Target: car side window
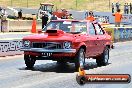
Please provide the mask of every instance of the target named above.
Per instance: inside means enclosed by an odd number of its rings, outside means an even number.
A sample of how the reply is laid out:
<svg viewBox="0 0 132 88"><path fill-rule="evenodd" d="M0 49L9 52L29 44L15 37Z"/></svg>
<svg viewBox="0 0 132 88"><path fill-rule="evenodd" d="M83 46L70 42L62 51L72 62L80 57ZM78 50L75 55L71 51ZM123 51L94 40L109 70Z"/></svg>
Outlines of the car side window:
<svg viewBox="0 0 132 88"><path fill-rule="evenodd" d="M96 34L99 35L103 35L104 33L101 27L102 26L98 26L100 25L96 23L94 25L96 30Z"/></svg>
<svg viewBox="0 0 132 88"><path fill-rule="evenodd" d="M92 23L90 23L89 26L89 34L91 35L95 35L95 29Z"/></svg>
<svg viewBox="0 0 132 88"><path fill-rule="evenodd" d="M75 30L77 32L81 32L85 34L87 33L87 23L85 22L73 22L72 26L72 30Z"/></svg>

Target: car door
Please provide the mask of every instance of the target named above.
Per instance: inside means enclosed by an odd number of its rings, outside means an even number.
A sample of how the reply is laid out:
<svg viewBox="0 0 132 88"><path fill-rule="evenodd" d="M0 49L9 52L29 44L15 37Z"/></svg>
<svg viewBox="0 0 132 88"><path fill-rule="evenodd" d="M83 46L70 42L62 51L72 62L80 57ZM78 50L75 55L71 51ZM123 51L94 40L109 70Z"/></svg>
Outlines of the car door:
<svg viewBox="0 0 132 88"><path fill-rule="evenodd" d="M88 53L85 55L89 56L93 56L97 55L97 44L96 46L95 42L97 38L95 30L93 23L88 23L87 28L88 33L87 34L87 42L86 40L87 49L86 53Z"/></svg>
<svg viewBox="0 0 132 88"><path fill-rule="evenodd" d="M101 25L97 23L94 23L94 25L96 32L96 41L95 42L97 46L97 50L98 54L104 53L103 52L105 45L105 40L106 38L105 33L101 27Z"/></svg>

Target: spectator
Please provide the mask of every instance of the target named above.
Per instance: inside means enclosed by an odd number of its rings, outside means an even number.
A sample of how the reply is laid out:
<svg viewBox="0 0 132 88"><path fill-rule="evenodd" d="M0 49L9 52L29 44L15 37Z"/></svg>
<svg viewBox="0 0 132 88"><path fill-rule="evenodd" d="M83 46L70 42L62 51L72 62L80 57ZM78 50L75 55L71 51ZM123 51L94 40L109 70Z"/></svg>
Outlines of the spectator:
<svg viewBox="0 0 132 88"><path fill-rule="evenodd" d="M120 27L120 25L122 18L122 14L120 13L120 9L118 9L116 13L112 15L115 16L115 27Z"/></svg>
<svg viewBox="0 0 132 88"><path fill-rule="evenodd" d="M124 5L124 14L126 14L126 2Z"/></svg>
<svg viewBox="0 0 132 88"><path fill-rule="evenodd" d="M42 15L42 29L47 25L48 19L48 15L44 12Z"/></svg>
<svg viewBox="0 0 132 88"><path fill-rule="evenodd" d="M22 19L22 10L20 8L20 11L18 13L18 18L21 19Z"/></svg>
<svg viewBox="0 0 132 88"><path fill-rule="evenodd" d="M0 7L0 12L2 9L2 7Z"/></svg>
<svg viewBox="0 0 132 88"><path fill-rule="evenodd" d="M57 20L57 18L55 14L52 14L52 16L50 20Z"/></svg>
<svg viewBox="0 0 132 88"><path fill-rule="evenodd" d="M130 3L129 7L130 5L130 14L132 14L132 4Z"/></svg>
<svg viewBox="0 0 132 88"><path fill-rule="evenodd" d="M6 19L8 15L5 8L3 9L2 9L0 13L1 17L2 18L6 20Z"/></svg>
<svg viewBox="0 0 132 88"><path fill-rule="evenodd" d="M68 19L73 19L73 18L72 14L69 14Z"/></svg>
<svg viewBox="0 0 132 88"><path fill-rule="evenodd" d="M91 12L90 10L89 15L86 19L86 20L90 20L91 22L95 20L92 10Z"/></svg>
<svg viewBox="0 0 132 88"><path fill-rule="evenodd" d="M127 14L129 14L129 6L127 2L126 4L126 9L125 7L126 13Z"/></svg>
<svg viewBox="0 0 132 88"><path fill-rule="evenodd" d="M120 9L120 5L118 1L116 4L116 10Z"/></svg>
<svg viewBox="0 0 132 88"><path fill-rule="evenodd" d="M0 18L2 18L3 17L2 8L0 6Z"/></svg>
<svg viewBox="0 0 132 88"><path fill-rule="evenodd" d="M88 16L88 11L86 9L85 16L85 20Z"/></svg>
<svg viewBox="0 0 132 88"><path fill-rule="evenodd" d="M6 9L2 9L1 11L3 15L7 15Z"/></svg>
<svg viewBox="0 0 132 88"><path fill-rule="evenodd" d="M112 3L112 13L114 13L114 3Z"/></svg>

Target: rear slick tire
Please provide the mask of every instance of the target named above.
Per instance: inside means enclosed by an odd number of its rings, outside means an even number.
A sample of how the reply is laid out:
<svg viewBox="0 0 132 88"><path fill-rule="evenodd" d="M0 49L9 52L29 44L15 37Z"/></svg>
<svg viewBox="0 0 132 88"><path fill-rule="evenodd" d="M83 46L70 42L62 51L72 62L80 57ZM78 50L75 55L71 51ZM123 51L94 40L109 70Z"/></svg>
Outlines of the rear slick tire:
<svg viewBox="0 0 132 88"><path fill-rule="evenodd" d="M108 64L109 56L109 48L107 47L106 46L103 52L96 60L97 66L106 66Z"/></svg>

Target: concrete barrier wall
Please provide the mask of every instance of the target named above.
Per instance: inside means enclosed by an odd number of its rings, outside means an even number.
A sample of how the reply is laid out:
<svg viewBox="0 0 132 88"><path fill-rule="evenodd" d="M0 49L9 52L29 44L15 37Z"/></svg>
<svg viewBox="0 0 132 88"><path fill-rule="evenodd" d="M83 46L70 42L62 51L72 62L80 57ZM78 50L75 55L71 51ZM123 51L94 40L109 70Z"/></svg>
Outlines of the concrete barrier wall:
<svg viewBox="0 0 132 88"><path fill-rule="evenodd" d="M19 40L0 40L0 56L5 56L14 55L23 54L23 51L20 51L20 49L22 46L22 42L19 38Z"/></svg>
<svg viewBox="0 0 132 88"><path fill-rule="evenodd" d="M15 31L20 32L25 31L26 32L30 32L32 27L32 20L3 20L1 21L0 19L0 33L1 31L4 32L10 32L8 31L13 32ZM42 23L41 21L37 21L37 27L35 28L39 29L43 28L41 27Z"/></svg>
<svg viewBox="0 0 132 88"><path fill-rule="evenodd" d="M114 28L114 42L128 41L132 40L132 28Z"/></svg>
<svg viewBox="0 0 132 88"><path fill-rule="evenodd" d="M29 32L10 32L8 33L0 33L0 40L6 40L17 39L21 39L26 36L29 35L33 34Z"/></svg>
<svg viewBox="0 0 132 88"><path fill-rule="evenodd" d="M32 20L11 20L13 21L8 21L8 31L25 31L30 32L32 28ZM40 29L41 29L41 24L43 24L39 21L37 21L37 27L35 28Z"/></svg>
<svg viewBox="0 0 132 88"><path fill-rule="evenodd" d="M12 32L10 33L1 33L0 36L0 56L7 56L12 55L23 54L22 50L21 52L20 49L22 46L22 38L25 36L30 35L32 34L28 32L24 33L26 32Z"/></svg>

